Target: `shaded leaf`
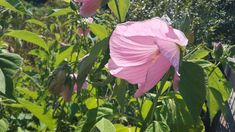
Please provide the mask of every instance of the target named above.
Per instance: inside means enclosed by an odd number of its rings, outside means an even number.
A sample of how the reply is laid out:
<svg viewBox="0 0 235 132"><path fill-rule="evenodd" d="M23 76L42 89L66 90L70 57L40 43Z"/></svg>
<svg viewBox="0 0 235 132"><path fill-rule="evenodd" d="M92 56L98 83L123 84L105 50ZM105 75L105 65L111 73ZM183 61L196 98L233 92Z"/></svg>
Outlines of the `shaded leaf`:
<svg viewBox="0 0 235 132"><path fill-rule="evenodd" d="M170 132L170 128L169 127L166 123L159 121L155 121L149 126L148 127L145 132Z"/></svg>
<svg viewBox="0 0 235 132"><path fill-rule="evenodd" d="M183 62L181 67L180 70L181 75L180 86L180 92L186 104L187 105L194 120L195 121L197 121L200 115L203 103L205 102L206 96L206 84L205 75L203 70L199 65L189 62Z"/></svg>

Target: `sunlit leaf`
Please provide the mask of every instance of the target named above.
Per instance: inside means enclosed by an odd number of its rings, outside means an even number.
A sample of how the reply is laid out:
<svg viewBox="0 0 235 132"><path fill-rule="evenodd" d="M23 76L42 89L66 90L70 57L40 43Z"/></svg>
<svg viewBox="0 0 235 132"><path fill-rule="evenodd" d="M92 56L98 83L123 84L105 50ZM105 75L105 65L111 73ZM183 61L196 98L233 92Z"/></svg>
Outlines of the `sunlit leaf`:
<svg viewBox="0 0 235 132"><path fill-rule="evenodd" d="M5 77L0 67L0 93L1 91L4 95L6 90Z"/></svg>
<svg viewBox="0 0 235 132"><path fill-rule="evenodd" d="M3 132L7 132L9 125L6 119L1 119L0 122L0 131Z"/></svg>
<svg viewBox="0 0 235 132"><path fill-rule="evenodd" d="M144 102L143 101L143 106L141 108L141 113L144 120L147 116L149 112L152 112L150 110L153 103L152 101L148 100L143 100Z"/></svg>
<svg viewBox="0 0 235 132"><path fill-rule="evenodd" d="M90 97L92 98L87 98L89 99L85 100L86 107L89 109L97 108L99 106L105 103L104 102L102 99L98 99L98 101L96 98Z"/></svg>
<svg viewBox="0 0 235 132"><path fill-rule="evenodd" d="M55 121L52 117L52 111L50 110L47 112L46 113L43 107L31 102L27 101L28 100L18 98L18 100L20 103L22 105L29 111L33 114L41 121L47 125L49 129L50 128L52 131L56 126L56 119Z"/></svg>
<svg viewBox="0 0 235 132"><path fill-rule="evenodd" d="M193 53L190 57L189 59L201 59L206 57L209 53L209 51L205 49L199 49Z"/></svg>
<svg viewBox="0 0 235 132"><path fill-rule="evenodd" d="M97 122L95 126L100 130L98 131L105 132L116 132L116 130L112 123L108 120L104 118L103 118L98 122Z"/></svg>
<svg viewBox="0 0 235 132"><path fill-rule="evenodd" d="M130 4L130 0L110 0L108 3L109 8L110 8L117 18L119 18L119 14L120 16L121 20L119 21L123 22L125 21L126 15L128 11ZM117 1L117 3L118 5L116 5L115 1ZM117 11L117 6L118 6L118 10ZM118 12L119 9L119 13Z"/></svg>
<svg viewBox="0 0 235 132"><path fill-rule="evenodd" d="M23 30L12 30L4 35L8 36L24 40L25 41L32 43L46 50L47 52L49 48L45 41L37 34L34 33L29 31Z"/></svg>
<svg viewBox="0 0 235 132"><path fill-rule="evenodd" d="M47 28L47 25L40 21L35 19L29 19L25 21L28 23L30 23L35 24L44 28Z"/></svg>
<svg viewBox="0 0 235 132"><path fill-rule="evenodd" d="M13 11L17 12L22 13L22 12L18 10L12 5L5 0L0 0L0 6L2 6Z"/></svg>
<svg viewBox="0 0 235 132"><path fill-rule="evenodd" d="M102 40L107 37L109 36L107 35L109 35L105 26L98 24L94 23L90 23L92 24L89 24L89 27L92 32L100 39Z"/></svg>
<svg viewBox="0 0 235 132"><path fill-rule="evenodd" d="M70 8L63 8L61 9L55 9L53 13L48 16L52 17L56 17L69 14L70 13L74 11Z"/></svg>
<svg viewBox="0 0 235 132"><path fill-rule="evenodd" d="M62 62L63 62L65 58L68 58L71 54L74 46L70 46L70 47L56 55L55 67L56 66L57 66Z"/></svg>

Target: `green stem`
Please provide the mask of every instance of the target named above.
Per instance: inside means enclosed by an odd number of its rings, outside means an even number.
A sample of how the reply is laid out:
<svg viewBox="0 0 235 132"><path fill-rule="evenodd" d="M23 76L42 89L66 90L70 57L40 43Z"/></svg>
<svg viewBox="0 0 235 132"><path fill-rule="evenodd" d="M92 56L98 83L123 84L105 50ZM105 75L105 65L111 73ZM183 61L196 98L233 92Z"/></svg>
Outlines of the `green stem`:
<svg viewBox="0 0 235 132"><path fill-rule="evenodd" d="M115 0L115 4L117 9L119 20L120 23L121 21L121 17L119 8L118 1L119 0Z"/></svg>
<svg viewBox="0 0 235 132"><path fill-rule="evenodd" d="M158 100L161 94L161 92L166 82L170 75L170 71L168 71L163 78L161 82L161 84L159 90L157 90L157 93L153 103L151 107L149 112L148 113L143 125L142 126L140 131L143 132L151 122L152 122L153 118L157 105Z"/></svg>

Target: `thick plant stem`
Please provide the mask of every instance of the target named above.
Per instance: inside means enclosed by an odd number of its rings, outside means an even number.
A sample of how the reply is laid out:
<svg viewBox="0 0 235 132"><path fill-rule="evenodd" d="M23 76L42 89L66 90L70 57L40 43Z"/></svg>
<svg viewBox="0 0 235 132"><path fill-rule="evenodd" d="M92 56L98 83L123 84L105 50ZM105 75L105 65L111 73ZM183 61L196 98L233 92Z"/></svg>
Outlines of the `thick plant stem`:
<svg viewBox="0 0 235 132"><path fill-rule="evenodd" d="M162 80L161 83L159 90L157 90L157 93L153 103L150 109L150 110L147 115L146 119L145 119L140 131L142 132L145 131L145 130L152 121L153 119L154 113L156 109L157 105L157 102L161 94L163 88L166 82L170 75L170 69L165 75Z"/></svg>
<svg viewBox="0 0 235 132"><path fill-rule="evenodd" d="M121 17L119 8L118 1L118 0L115 0L115 4L116 6L119 19L119 22L123 21L121 19Z"/></svg>

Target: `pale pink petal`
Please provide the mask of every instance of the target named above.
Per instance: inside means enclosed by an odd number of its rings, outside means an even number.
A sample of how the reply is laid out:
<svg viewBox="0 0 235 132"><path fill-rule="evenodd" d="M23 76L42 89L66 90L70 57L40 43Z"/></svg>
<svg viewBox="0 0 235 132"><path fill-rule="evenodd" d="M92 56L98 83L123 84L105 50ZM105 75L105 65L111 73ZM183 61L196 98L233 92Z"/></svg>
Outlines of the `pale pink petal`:
<svg viewBox="0 0 235 132"><path fill-rule="evenodd" d="M137 66L123 67L118 66L114 63L112 59L110 59L108 63L108 67L111 74L116 77L127 80L130 83L135 84L143 82L146 80L146 75L149 67L153 65L154 64L150 62L148 63Z"/></svg>
<svg viewBox="0 0 235 132"><path fill-rule="evenodd" d="M155 86L160 80L168 70L170 68L171 64L163 55L159 55L156 62L149 68L147 74L146 79L144 83L140 83L139 88L136 92L134 96L136 97L140 97L141 96L145 93L147 92Z"/></svg>
<svg viewBox="0 0 235 132"><path fill-rule="evenodd" d="M150 61L152 56L158 53L158 48L154 43L154 39L151 37L145 36L147 37L136 37L134 36L130 37L126 37L122 35L117 34L118 31L115 30L112 35L110 39L110 54L111 58L115 63L116 65L124 67L131 66L136 66L144 64Z"/></svg>
<svg viewBox="0 0 235 132"><path fill-rule="evenodd" d="M179 67L180 54L180 50L178 46L179 45L177 45L173 42L163 40L159 39L156 39L156 44L157 44L160 51L160 55L161 54L167 58L174 67L176 71L177 73L179 69Z"/></svg>
<svg viewBox="0 0 235 132"><path fill-rule="evenodd" d="M178 36L178 40L176 41L175 42L181 46L186 46L188 44L188 40L183 32L179 31L181 30L174 29L174 33Z"/></svg>
<svg viewBox="0 0 235 132"><path fill-rule="evenodd" d="M96 12L96 10L100 8L102 0L79 0L81 1L77 1L81 3L80 12L80 14L84 17L88 17L93 16Z"/></svg>
<svg viewBox="0 0 235 132"><path fill-rule="evenodd" d="M185 36L184 33L178 30L173 28L165 21L158 17L156 17L148 20L135 22L128 22L121 24L118 25L116 29L118 32L116 33L127 37L134 36L146 36L156 37L160 39L169 41L174 42L182 46L186 46L188 42L188 40Z"/></svg>

